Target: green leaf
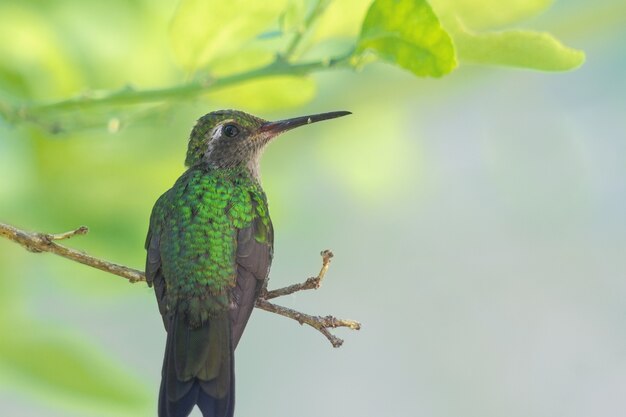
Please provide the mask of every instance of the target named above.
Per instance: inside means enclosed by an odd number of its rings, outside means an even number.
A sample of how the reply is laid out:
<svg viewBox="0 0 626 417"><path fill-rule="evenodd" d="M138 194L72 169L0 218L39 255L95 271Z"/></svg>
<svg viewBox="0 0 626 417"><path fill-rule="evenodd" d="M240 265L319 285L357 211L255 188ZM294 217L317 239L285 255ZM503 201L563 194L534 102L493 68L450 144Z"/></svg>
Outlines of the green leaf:
<svg viewBox="0 0 626 417"><path fill-rule="evenodd" d="M497 28L516 23L538 14L550 6L553 0L438 0L431 0L431 3L437 14L443 21L445 27L448 20L459 20L465 25L474 29L488 29Z"/></svg>
<svg viewBox="0 0 626 417"><path fill-rule="evenodd" d="M484 64L509 66L526 68L547 71L565 71L579 67L585 60L584 52L564 46L561 42L548 33L518 30L480 34L474 34L464 30L453 32L459 56L462 61Z"/></svg>
<svg viewBox="0 0 626 417"><path fill-rule="evenodd" d="M212 0L181 0L170 25L170 36L175 56L182 67L191 72L215 59L222 54L236 50L245 43L251 40L276 22L285 8L287 0L269 0L261 2L250 0L232 0L228 1Z"/></svg>
<svg viewBox="0 0 626 417"><path fill-rule="evenodd" d="M99 408L101 415L110 415L106 411L118 410L117 415L132 415L143 414L149 406L150 397L147 393L145 386L110 358L106 356L95 347L67 334L59 334L58 329L53 332L33 322L22 321L17 325L0 328L3 340L0 344L0 363L3 372L0 382L4 384L9 383L14 389L24 389L39 395L42 399L54 402L62 408L81 409Z"/></svg>
<svg viewBox="0 0 626 417"><path fill-rule="evenodd" d="M376 0L369 9L363 23L361 34L357 46L357 53L361 53L367 50L372 50L382 59L406 69L419 76L428 76L439 77L452 71L457 65L455 54L455 50L449 35L442 27L437 17L427 2L423 0Z"/></svg>
<svg viewBox="0 0 626 417"><path fill-rule="evenodd" d="M228 106L246 109L250 111L266 111L297 107L303 105L312 100L316 93L316 84L312 78L301 76L276 76L243 82L228 88L207 94L207 98L219 102L221 107Z"/></svg>
<svg viewBox="0 0 626 417"><path fill-rule="evenodd" d="M33 99L47 99L52 96L64 95L76 91L84 80L84 76L75 64L68 46L60 36L52 21L35 8L23 7L17 7L9 2L0 2L0 65L0 85L4 88L7 84L9 92L20 97L27 97Z"/></svg>
<svg viewBox="0 0 626 417"><path fill-rule="evenodd" d="M258 47L243 47L231 54L223 55L221 59L210 65L210 72L213 77L222 77L237 73L241 73L263 67L272 63L276 57L275 51Z"/></svg>
<svg viewBox="0 0 626 417"><path fill-rule="evenodd" d="M312 44L316 44L329 39L340 38L353 38L358 36L362 28L363 21L372 0L337 0L331 2L327 7L322 15L313 27L308 41Z"/></svg>
<svg viewBox="0 0 626 417"><path fill-rule="evenodd" d="M0 63L0 97L5 96L11 96L23 98L28 96L29 90L28 80L22 72L10 67L5 60L4 62Z"/></svg>

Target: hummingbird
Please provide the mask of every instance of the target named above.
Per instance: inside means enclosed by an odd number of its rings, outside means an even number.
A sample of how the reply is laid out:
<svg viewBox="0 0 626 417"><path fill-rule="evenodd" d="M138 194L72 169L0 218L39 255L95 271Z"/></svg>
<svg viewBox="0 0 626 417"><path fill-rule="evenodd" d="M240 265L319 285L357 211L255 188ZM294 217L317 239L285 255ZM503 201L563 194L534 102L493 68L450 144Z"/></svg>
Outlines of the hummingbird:
<svg viewBox="0 0 626 417"><path fill-rule="evenodd" d="M154 288L158 306L167 334L158 404L158 417L187 417L196 404L205 417L232 417L234 413L235 385L234 353L259 295L266 285L273 256L274 233L266 196L261 185L259 164L264 148L279 134L301 126L350 114L346 111L324 113L271 122L237 110L221 110L206 114L197 121L190 134L185 162L187 169L169 190L160 196L152 210L145 247L147 251L146 274L148 285Z"/></svg>

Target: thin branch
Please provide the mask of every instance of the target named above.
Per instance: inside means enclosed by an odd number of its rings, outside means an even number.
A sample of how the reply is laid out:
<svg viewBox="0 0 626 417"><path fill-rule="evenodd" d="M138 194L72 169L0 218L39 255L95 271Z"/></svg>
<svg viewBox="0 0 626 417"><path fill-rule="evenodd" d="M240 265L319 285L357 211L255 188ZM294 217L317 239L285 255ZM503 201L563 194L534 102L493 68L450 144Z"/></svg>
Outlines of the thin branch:
<svg viewBox="0 0 626 417"><path fill-rule="evenodd" d="M343 340L330 333L329 328L346 327L355 330L360 330L361 324L355 320L338 319L332 316L313 316L288 308L274 304L261 297L256 303L256 307L277 314L296 320L301 324L306 324L321 332L330 342L335 347L339 347L343 344Z"/></svg>
<svg viewBox="0 0 626 417"><path fill-rule="evenodd" d="M109 105L123 105L140 104L160 102L177 99L190 99L200 95L247 81L268 77L284 75L305 75L319 71L348 66L352 50L347 54L330 59L301 63L291 63L281 57L266 66L219 78L212 78L198 79L185 83L164 88L137 90L131 86L127 86L117 91L87 92L75 97L50 103L26 103L16 106L10 106L6 103L0 102L0 116L6 119L8 123L29 122L37 123L37 115L44 113L65 112L79 109L84 110L94 107Z"/></svg>
<svg viewBox="0 0 626 417"><path fill-rule="evenodd" d="M55 240L67 239L72 236L86 234L89 230L84 226L72 231L55 235L35 232L28 232L0 222L0 235L19 244L26 249L34 253L49 252L60 256L122 277L127 279L132 283L146 280L143 272L138 270L114 263L96 258L87 254L56 243Z"/></svg>
<svg viewBox="0 0 626 417"><path fill-rule="evenodd" d="M85 226L80 226L80 227L76 229L71 231L58 234L54 234L46 235L44 235L48 237L52 240L65 240L78 235L84 235L88 233L89 229Z"/></svg>
<svg viewBox="0 0 626 417"><path fill-rule="evenodd" d="M74 236L88 234L88 229L85 225L73 230L58 234L50 234L25 231L6 224L0 223L0 236L17 243L26 249L34 253L49 252L60 256L122 277L133 283L146 281L145 275L142 271L93 257L83 252L75 250L59 244L54 241L69 239ZM302 324L306 324L317 330L325 336L335 348L342 345L343 340L330 333L329 329L340 327L344 327L354 330L360 330L360 323L352 320L339 319L332 316L313 316L271 303L266 300L305 290L319 288L328 269L333 255L330 250L321 251L322 261L322 268L317 276L308 279L304 282L275 290L265 292L256 302L256 307L261 309L293 319Z"/></svg>
<svg viewBox="0 0 626 417"><path fill-rule="evenodd" d="M263 294L263 298L267 300L283 296L289 295L296 292L304 290L316 289L320 288L323 279L329 267L333 254L330 250L325 250L320 253L322 257L322 267L317 276L308 278L305 282L292 285L274 290L267 291Z"/></svg>

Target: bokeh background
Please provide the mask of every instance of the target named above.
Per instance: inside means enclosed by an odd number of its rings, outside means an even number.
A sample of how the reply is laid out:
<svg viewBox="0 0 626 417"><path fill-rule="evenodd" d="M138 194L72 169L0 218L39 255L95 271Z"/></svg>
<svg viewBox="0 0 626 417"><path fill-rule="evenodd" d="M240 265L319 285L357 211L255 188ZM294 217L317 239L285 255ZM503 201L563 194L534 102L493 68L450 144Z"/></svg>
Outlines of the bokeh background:
<svg viewBox="0 0 626 417"><path fill-rule="evenodd" d="M587 53L587 62L579 70L559 74L465 65L443 79L421 79L385 65L370 65L360 72L338 71L317 74L309 80L276 82L272 88L254 86L154 108L135 107L72 115L60 135L33 124L0 122L0 220L27 229L57 233L88 224L91 233L66 243L101 257L141 269L149 212L155 200L181 174L188 133L196 118L212 109L235 106L269 119L332 110L352 110L353 116L293 131L277 140L265 154L261 169L277 235L271 288L303 280L319 270L319 250L331 247L336 255L322 290L281 298L280 303L306 312L358 319L364 324L361 332L337 331L346 344L334 350L319 333L281 317L256 310L237 352L237 416L554 417L623 416L626 409L626 53L626 8L621 0L580 1L562 0L524 26L548 31ZM0 241L0 416L97 417L154 416L165 336L151 289L51 255L35 255L6 240ZM61 98L88 88L116 88L128 82L143 88L167 85L179 76L168 51L167 29L175 1L1 1L2 94L44 99ZM120 131L106 127L110 118L121 118Z"/></svg>

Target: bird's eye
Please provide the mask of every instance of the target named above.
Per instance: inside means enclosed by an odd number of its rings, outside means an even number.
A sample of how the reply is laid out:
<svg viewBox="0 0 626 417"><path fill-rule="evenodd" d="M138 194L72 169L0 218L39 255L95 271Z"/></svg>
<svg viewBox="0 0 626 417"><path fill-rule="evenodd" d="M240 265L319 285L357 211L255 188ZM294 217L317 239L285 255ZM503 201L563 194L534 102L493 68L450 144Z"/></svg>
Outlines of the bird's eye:
<svg viewBox="0 0 626 417"><path fill-rule="evenodd" d="M228 137L234 137L238 135L239 134L239 130L236 125L228 124L223 129L224 134Z"/></svg>

